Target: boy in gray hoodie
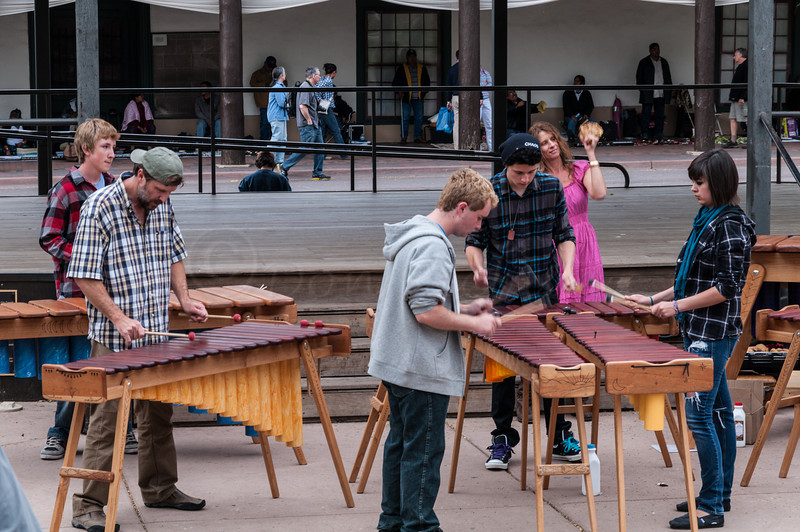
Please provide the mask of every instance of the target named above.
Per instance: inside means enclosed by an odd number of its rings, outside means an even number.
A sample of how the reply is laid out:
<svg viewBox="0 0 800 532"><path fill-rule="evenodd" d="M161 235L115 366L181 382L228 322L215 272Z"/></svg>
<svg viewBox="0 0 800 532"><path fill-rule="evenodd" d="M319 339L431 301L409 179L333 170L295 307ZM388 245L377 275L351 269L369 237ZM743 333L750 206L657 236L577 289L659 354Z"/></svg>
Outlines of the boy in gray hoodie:
<svg viewBox="0 0 800 532"><path fill-rule="evenodd" d="M480 299L460 308L455 271L456 255L448 235L463 237L479 227L498 200L488 181L472 169L461 169L450 177L433 212L395 224L385 224L386 238L383 253L387 260L381 287L372 337L369 374L383 380L390 406L390 431L384 447L382 509L378 525L379 530L439 531L439 521L433 509L440 485L440 466L445 449L444 425L450 396L462 396L467 373L460 341L461 329L491 336L501 323L488 299Z"/></svg>

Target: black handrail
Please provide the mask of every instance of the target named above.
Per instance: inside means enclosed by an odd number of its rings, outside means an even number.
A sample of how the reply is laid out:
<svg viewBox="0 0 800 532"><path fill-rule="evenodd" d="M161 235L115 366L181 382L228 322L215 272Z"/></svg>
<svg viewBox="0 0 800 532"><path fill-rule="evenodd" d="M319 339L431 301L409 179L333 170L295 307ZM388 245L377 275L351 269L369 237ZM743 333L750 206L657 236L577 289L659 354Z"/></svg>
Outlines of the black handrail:
<svg viewBox="0 0 800 532"><path fill-rule="evenodd" d="M768 133L780 156L778 159L778 166L780 163L780 158L782 158L798 185L800 185L800 172L784 146L780 137L773 127L771 117L793 117L800 118L800 112L783 111L779 112L770 112L772 113L762 112L759 114L759 118Z"/></svg>

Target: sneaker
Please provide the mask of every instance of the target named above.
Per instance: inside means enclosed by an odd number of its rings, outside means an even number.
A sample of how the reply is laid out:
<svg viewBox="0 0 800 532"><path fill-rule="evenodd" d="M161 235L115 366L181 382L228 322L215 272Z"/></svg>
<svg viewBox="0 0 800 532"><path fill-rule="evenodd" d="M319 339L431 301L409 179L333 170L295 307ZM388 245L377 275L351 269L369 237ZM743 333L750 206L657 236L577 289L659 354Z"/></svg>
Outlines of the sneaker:
<svg viewBox="0 0 800 532"><path fill-rule="evenodd" d="M724 148L734 148L738 147L738 143L734 141L730 141L725 143L721 146Z"/></svg>
<svg viewBox="0 0 800 532"><path fill-rule="evenodd" d="M572 462L581 461L580 443L572 435L553 447L553 458L556 459Z"/></svg>
<svg viewBox="0 0 800 532"><path fill-rule="evenodd" d="M278 169L281 174L282 175L286 178L288 179L288 169L283 166L282 164L278 164Z"/></svg>
<svg viewBox="0 0 800 532"><path fill-rule="evenodd" d="M102 511L96 511L73 517L71 523L74 528L86 530L90 532L104 532L105 528L106 514ZM120 528L118 524L115 523L113 531L118 532Z"/></svg>
<svg viewBox="0 0 800 532"><path fill-rule="evenodd" d="M332 178L328 175L322 174L316 174L312 175L312 180L315 181L328 181Z"/></svg>
<svg viewBox="0 0 800 532"><path fill-rule="evenodd" d="M205 500L189 496L185 494L176 488L174 492L167 498L162 501L154 503L149 503L145 502L145 506L149 508L168 508L189 511L195 511L200 510L205 506L206 502Z"/></svg>
<svg viewBox="0 0 800 532"><path fill-rule="evenodd" d="M676 504L676 510L680 512L688 512L688 504L687 500ZM731 499L723 499L722 503L724 512L729 512L731 509ZM696 504L699 503L699 496L696 499Z"/></svg>
<svg viewBox="0 0 800 532"><path fill-rule="evenodd" d="M697 518L697 529L714 528L724 527L724 515L718 515L710 514L708 515ZM669 523L671 529L684 529L686 530L691 529L689 513L671 520Z"/></svg>
<svg viewBox="0 0 800 532"><path fill-rule="evenodd" d="M510 459L513 452L512 447L507 444L507 435L498 435L493 437L492 444L486 448L492 451L485 464L486 469L493 470L507 470Z"/></svg>
<svg viewBox="0 0 800 532"><path fill-rule="evenodd" d="M55 460L62 459L65 454L65 447L66 443L56 437L47 437L46 442L40 453L40 458L44 460Z"/></svg>
<svg viewBox="0 0 800 532"><path fill-rule="evenodd" d="M138 454L138 442L136 438L135 434L132 430L127 433L124 451L124 454Z"/></svg>

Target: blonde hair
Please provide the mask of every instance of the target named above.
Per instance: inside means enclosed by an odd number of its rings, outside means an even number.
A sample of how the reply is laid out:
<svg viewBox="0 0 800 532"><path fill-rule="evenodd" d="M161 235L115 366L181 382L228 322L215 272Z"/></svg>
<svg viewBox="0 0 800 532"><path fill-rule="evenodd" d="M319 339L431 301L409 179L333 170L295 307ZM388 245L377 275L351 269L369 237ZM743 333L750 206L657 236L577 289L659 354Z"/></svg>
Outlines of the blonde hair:
<svg viewBox="0 0 800 532"><path fill-rule="evenodd" d="M452 174L443 189L437 204L437 208L445 212L453 211L460 202L466 202L469 208L473 211L481 210L490 202L492 207L496 206L499 200L489 181L476 171L470 168L462 168Z"/></svg>
<svg viewBox="0 0 800 532"><path fill-rule="evenodd" d="M94 149L97 142L101 139L111 139L116 142L120 136L116 129L109 123L102 119L95 118L86 121L79 125L75 133L74 140L74 144L77 152L79 164L83 164L85 158L84 147L91 153Z"/></svg>
<svg viewBox="0 0 800 532"><path fill-rule="evenodd" d="M547 122L540 121L532 124L528 133L538 139L541 132L553 136L559 148L561 163L570 175L573 171L573 157L570 149L566 141L555 126ZM543 173L547 173L553 169L549 169L544 158L540 162Z"/></svg>

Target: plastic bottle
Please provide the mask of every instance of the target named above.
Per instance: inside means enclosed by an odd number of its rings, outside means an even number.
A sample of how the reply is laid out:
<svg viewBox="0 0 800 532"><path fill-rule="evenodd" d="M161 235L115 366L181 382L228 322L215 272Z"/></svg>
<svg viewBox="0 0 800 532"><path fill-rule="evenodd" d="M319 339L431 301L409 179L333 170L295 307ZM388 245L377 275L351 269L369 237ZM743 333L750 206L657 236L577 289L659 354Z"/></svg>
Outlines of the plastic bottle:
<svg viewBox="0 0 800 532"><path fill-rule="evenodd" d="M733 417L734 421L736 438L736 447L745 447L746 423L746 416L744 411L742 402L736 402L734 405Z"/></svg>
<svg viewBox="0 0 800 532"><path fill-rule="evenodd" d="M594 444L588 444L587 446L592 483L593 493L594 496L600 495L601 491L600 482L600 463L596 452L596 448ZM583 495L586 495L586 490L585 481L581 480L581 491Z"/></svg>

